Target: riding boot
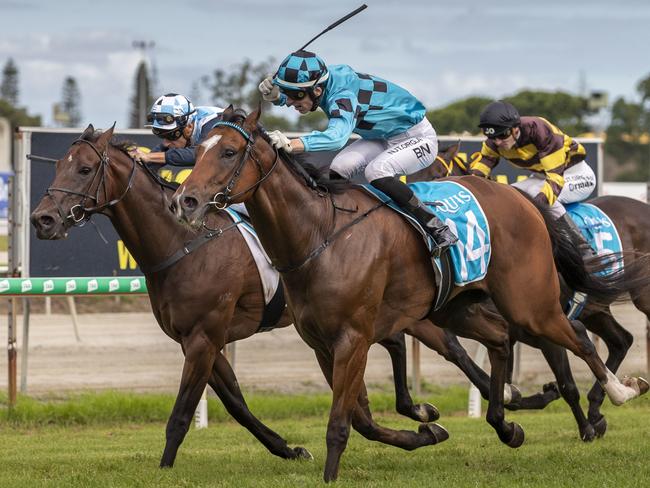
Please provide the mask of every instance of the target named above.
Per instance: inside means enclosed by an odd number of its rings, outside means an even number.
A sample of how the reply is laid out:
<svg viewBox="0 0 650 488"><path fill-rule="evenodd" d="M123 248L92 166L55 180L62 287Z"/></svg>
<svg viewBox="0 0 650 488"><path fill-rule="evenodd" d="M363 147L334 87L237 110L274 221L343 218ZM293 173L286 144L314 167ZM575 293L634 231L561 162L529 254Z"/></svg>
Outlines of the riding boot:
<svg viewBox="0 0 650 488"><path fill-rule="evenodd" d="M580 252L582 257L585 262L598 255L595 252L586 240L578 227L573 220L569 216L567 212L558 219L558 222L571 239L576 245Z"/></svg>
<svg viewBox="0 0 650 488"><path fill-rule="evenodd" d="M387 195L398 205L404 210L412 215L424 228L432 237L436 246L433 252L434 257L439 257L443 251L455 243L458 239L442 221L434 214L418 199L410 188L397 177L386 177L375 179L369 183Z"/></svg>
<svg viewBox="0 0 650 488"><path fill-rule="evenodd" d="M403 208L416 218L419 222L432 237L436 245L433 256L438 257L447 249L458 241L457 236L452 233L448 226L443 223L430 209L414 195Z"/></svg>
<svg viewBox="0 0 650 488"><path fill-rule="evenodd" d="M573 220L569 216L567 212L558 219L562 228L576 245L582 257L585 262L597 255L585 239L580 230ZM588 296L584 293L575 290L565 309L565 313L570 320L576 320L584 308L586 304Z"/></svg>

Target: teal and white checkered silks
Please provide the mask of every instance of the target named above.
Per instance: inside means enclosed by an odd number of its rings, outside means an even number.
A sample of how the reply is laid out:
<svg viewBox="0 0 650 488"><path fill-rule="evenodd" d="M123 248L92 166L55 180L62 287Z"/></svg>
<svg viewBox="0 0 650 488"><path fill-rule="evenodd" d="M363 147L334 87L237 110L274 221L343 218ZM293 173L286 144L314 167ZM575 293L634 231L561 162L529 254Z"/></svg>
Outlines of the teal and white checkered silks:
<svg viewBox="0 0 650 488"><path fill-rule="evenodd" d="M195 110L191 101L182 95L170 93L159 97L151 107L150 114L168 114L173 116L175 120L172 123L166 124L160 120L154 118L151 127L163 130L171 130L175 129L180 125L184 125L187 121L187 117Z"/></svg>
<svg viewBox="0 0 650 488"><path fill-rule="evenodd" d="M292 90L303 90L324 82L328 79L329 75L327 67L322 59L314 53L307 51L297 51L286 57L282 62L274 79L274 83L280 87Z"/></svg>

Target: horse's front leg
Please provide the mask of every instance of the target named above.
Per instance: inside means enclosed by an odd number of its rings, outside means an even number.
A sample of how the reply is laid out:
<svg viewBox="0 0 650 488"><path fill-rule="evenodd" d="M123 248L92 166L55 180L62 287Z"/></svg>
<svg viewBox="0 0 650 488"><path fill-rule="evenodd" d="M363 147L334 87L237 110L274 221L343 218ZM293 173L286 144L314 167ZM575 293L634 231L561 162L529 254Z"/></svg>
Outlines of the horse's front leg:
<svg viewBox="0 0 650 488"><path fill-rule="evenodd" d="M159 467L172 467L174 463L178 450L188 430L199 401L208 381L217 350L216 346L205 336L203 332L195 328L196 332L187 338L183 338L182 343L185 359L178 395L166 428L166 443Z"/></svg>
<svg viewBox="0 0 650 488"><path fill-rule="evenodd" d="M395 391L396 397L396 408L397 412L414 420L427 423L437 420L440 416L439 411L431 403L414 404L407 385L407 354L406 350L405 337L403 331L379 342L388 352L392 362Z"/></svg>
<svg viewBox="0 0 650 488"><path fill-rule="evenodd" d="M510 447L516 448L522 445L524 441L524 431L518 424L505 422L504 412L504 386L507 374L509 350L508 343L505 343L501 348L490 348L488 352L491 368L490 395L486 417L487 422L495 429L501 441Z"/></svg>
<svg viewBox="0 0 650 488"><path fill-rule="evenodd" d="M209 383L221 400L229 414L233 416L235 420L247 429L274 455L287 459L312 459L312 456L308 450L302 447L290 448L284 439L256 418L249 409L239 387L236 377L229 363L222 353L218 351L214 364L213 370Z"/></svg>
<svg viewBox="0 0 650 488"><path fill-rule="evenodd" d="M334 346L333 355L331 382L333 395L326 437L327 453L323 479L327 482L336 480L341 456L346 447L350 432L352 413L357 401L363 382L363 377L365 370L369 345L365 337L353 330L348 326L347 330L343 330Z"/></svg>

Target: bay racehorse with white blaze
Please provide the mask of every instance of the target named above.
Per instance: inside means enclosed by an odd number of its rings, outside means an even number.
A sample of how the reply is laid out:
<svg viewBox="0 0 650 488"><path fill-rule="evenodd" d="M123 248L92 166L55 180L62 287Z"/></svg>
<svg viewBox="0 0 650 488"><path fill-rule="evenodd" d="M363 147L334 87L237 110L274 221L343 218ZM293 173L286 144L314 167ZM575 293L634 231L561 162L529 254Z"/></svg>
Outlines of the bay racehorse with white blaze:
<svg viewBox="0 0 650 488"><path fill-rule="evenodd" d="M258 123L260 109L243 119L230 106L198 151L195 169L175 193L173 211L192 225L200 225L208 209L243 200L262 243L275 267L281 271L295 325L302 338L314 349L321 369L334 391L327 431L327 455L324 474L326 482L336 479L341 456L347 443L351 423L365 437L410 450L437 442L436 432L426 428L416 432L390 430L375 423L371 416L363 377L369 345L426 318L463 336L478 340L487 346L492 368L488 420L504 443L515 448L523 443L523 428L504 419L503 392L509 354L507 325L497 320L493 328L476 326L475 313L489 296L506 321L566 347L586 362L613 402L619 405L648 390L645 380L630 377L624 385L604 366L580 321L568 321L560 305L560 289L555 260L559 262L573 287L605 300L624 292L622 283L611 278L608 282L588 272L578 252L527 199L511 188L474 177L456 180L476 197L487 214L493 250L486 278L453 291L450 301L437 312L430 311L437 290L428 252L418 233L399 216L361 189L349 185L316 181L288 155L276 152Z"/></svg>

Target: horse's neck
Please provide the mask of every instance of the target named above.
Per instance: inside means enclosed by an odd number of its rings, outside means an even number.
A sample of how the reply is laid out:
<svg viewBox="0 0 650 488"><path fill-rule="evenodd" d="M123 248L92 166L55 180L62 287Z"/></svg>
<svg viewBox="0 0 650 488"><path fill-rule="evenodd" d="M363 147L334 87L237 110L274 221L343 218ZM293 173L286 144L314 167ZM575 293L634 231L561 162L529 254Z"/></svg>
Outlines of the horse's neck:
<svg viewBox="0 0 650 488"><path fill-rule="evenodd" d="M141 267L146 268L160 263L176 249L180 249L187 237L188 232L186 228L179 224L167 207L168 202L163 190L141 167L136 167L131 187L123 198L106 213L113 224L118 234L130 252ZM126 174L122 168L116 169L112 168L110 176L112 183L111 198L119 198L129 184L130 169Z"/></svg>
<svg viewBox="0 0 650 488"><path fill-rule="evenodd" d="M268 179L258 187L253 196L245 202L252 222L265 249L276 267L285 267L300 261L317 246L321 244L331 230L333 211L327 197L320 196L305 185L303 179L290 170L284 162L278 161L276 169Z"/></svg>

